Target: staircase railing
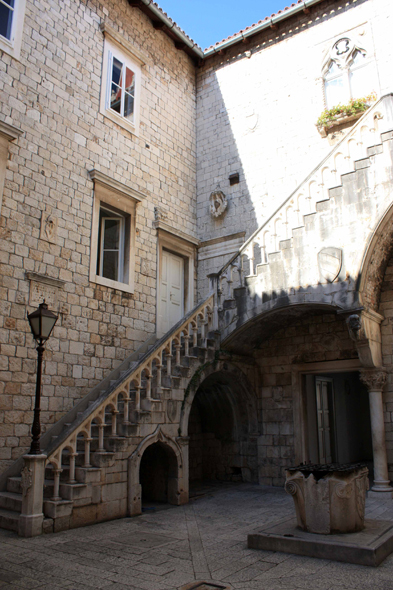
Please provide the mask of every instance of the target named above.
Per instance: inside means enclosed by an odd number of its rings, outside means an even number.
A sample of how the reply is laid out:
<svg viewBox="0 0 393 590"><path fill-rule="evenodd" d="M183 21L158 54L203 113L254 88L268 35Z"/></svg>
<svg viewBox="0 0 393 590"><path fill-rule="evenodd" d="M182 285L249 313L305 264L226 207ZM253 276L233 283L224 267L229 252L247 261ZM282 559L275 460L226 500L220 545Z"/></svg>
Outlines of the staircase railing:
<svg viewBox="0 0 393 590"><path fill-rule="evenodd" d="M121 414L123 427L135 425L130 418L138 418L138 412L143 411L142 402L148 407L161 400L152 398L152 378L155 377L155 386L158 390L162 385L163 373L171 377L172 365L179 366L183 357L190 357L190 347L197 346L198 334L202 341L206 341L208 330L213 327L213 295L210 295L183 318L147 352L143 356L137 363L122 374L119 379L111 388L98 398L67 427L60 434L44 451L47 456L47 464L52 464L54 481L54 499L59 499L60 474L62 470L62 454L66 449L69 472L68 483L75 483L76 458L78 454L78 436L84 440L84 467L92 467L91 456L92 427L98 427L98 449L93 452L100 454L107 452L104 446L104 429L109 426L110 436L117 437L118 414ZM109 409L111 416L110 425L106 421L106 414ZM141 393L142 389L145 395L142 401Z"/></svg>
<svg viewBox="0 0 393 590"><path fill-rule="evenodd" d="M257 264L268 264L270 255L280 250L280 242L291 239L293 230L304 225L304 216L316 212L316 203L329 199L329 190L341 184L341 175L354 170L354 161L367 157L367 147L375 145L377 135L391 129L393 118L393 94L386 94L370 107L351 129L294 191L280 205L276 210L248 239L224 266L216 273L210 274L210 292L216 293L214 308L215 317L222 305L222 299L233 299L233 288L244 286L244 277L255 275Z"/></svg>

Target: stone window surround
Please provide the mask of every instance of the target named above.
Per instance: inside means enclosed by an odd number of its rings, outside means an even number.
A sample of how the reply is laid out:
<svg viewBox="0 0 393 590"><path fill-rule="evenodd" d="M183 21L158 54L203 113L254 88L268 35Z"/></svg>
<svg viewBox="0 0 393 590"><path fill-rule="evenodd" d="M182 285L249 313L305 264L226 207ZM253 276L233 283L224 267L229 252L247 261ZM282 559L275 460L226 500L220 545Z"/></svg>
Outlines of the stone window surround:
<svg viewBox="0 0 393 590"><path fill-rule="evenodd" d="M89 175L94 184L94 193L91 238L90 265L90 273L89 277L91 282L119 290L124 292L133 293L134 289L135 259L135 246L136 206L145 198L144 194L121 183L94 169L89 171ZM127 257L128 261L128 266L125 274L129 276L127 283L111 280L97 274L97 264L99 244L99 231L100 209L103 205L108 205L121 211L130 216L130 235L129 246L130 250Z"/></svg>
<svg viewBox="0 0 393 590"><path fill-rule="evenodd" d="M7 162L9 158L9 143L17 139L23 132L12 125L0 122L0 215L1 213L2 199L6 172Z"/></svg>
<svg viewBox="0 0 393 590"><path fill-rule="evenodd" d="M173 228L164 221L160 220L154 222L154 226L157 230L158 238L157 266L158 270L157 295L157 324L156 328L158 336L163 335L160 331L160 326L161 318L159 300L160 302L160 295L159 291L161 282L162 264L162 251L166 250L184 259L184 306L183 315L193 308L194 304L195 278L195 265L197 250L199 244L199 240Z"/></svg>
<svg viewBox="0 0 393 590"><path fill-rule="evenodd" d="M349 74L354 56L357 51L368 57L366 61L362 66L356 68L356 70L361 69L372 63L376 59L370 50L357 37L352 30L337 36L329 42L329 48L325 54L322 63L323 100L325 109L332 108L328 104L326 90L326 80L329 76L329 69L332 63L336 63L340 65L345 79L345 88L351 95L349 79ZM339 41L348 39L350 43L350 48L347 55L339 56L341 55L336 55L334 50ZM373 88L369 91L376 91L379 95L379 88ZM362 98L357 96L353 97L350 98ZM344 104L349 100L343 100Z"/></svg>
<svg viewBox="0 0 393 590"><path fill-rule="evenodd" d="M132 133L137 136L139 135L140 101L141 89L141 68L147 63L142 53L137 50L125 39L107 23L104 22L99 26L104 36L104 47L102 77L100 104L100 111L103 115ZM107 102L110 82L108 69L109 55L110 52L129 67L135 75L134 123L118 114L109 107Z"/></svg>
<svg viewBox="0 0 393 590"><path fill-rule="evenodd" d="M26 0L15 0L14 13L12 27L11 38L10 40L0 35L0 49L18 60L20 59L23 29L25 10L26 4Z"/></svg>

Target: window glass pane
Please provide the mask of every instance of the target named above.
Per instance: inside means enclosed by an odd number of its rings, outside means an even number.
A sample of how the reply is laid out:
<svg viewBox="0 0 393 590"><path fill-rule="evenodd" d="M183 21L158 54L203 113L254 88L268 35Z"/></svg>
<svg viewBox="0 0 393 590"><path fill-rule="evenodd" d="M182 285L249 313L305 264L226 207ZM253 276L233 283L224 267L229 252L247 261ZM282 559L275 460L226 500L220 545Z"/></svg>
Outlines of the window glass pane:
<svg viewBox="0 0 393 590"><path fill-rule="evenodd" d="M132 71L127 67L126 68L126 81L125 90L130 94L134 96L134 87L135 81L134 72Z"/></svg>
<svg viewBox="0 0 393 590"><path fill-rule="evenodd" d="M124 115L124 117L128 118L132 120L133 119L134 107L134 97L127 93L125 93Z"/></svg>
<svg viewBox="0 0 393 590"><path fill-rule="evenodd" d="M121 104L122 96L121 81L123 64L119 60L114 57L113 59L112 72L111 92L110 103L110 108L121 114Z"/></svg>
<svg viewBox="0 0 393 590"><path fill-rule="evenodd" d="M103 265L102 276L109 279L116 281L118 280L118 273L119 255L119 251L113 251L109 250L103 252Z"/></svg>
<svg viewBox="0 0 393 590"><path fill-rule="evenodd" d="M326 100L328 109L329 109L341 103L345 103L349 101L349 97L347 97L346 92L344 85L344 80L343 75L332 80L326 80L325 83Z"/></svg>
<svg viewBox="0 0 393 590"><path fill-rule="evenodd" d="M368 66L362 67L350 72L350 82L351 92L352 98L361 98L368 95L376 89L376 80L375 71L371 63Z"/></svg>
<svg viewBox="0 0 393 590"><path fill-rule="evenodd" d="M10 40L11 38L11 33L13 14L14 0L0 0L0 35Z"/></svg>
<svg viewBox="0 0 393 590"><path fill-rule="evenodd" d="M351 70L354 66L363 65L364 61L367 59L365 55L358 51L356 51L354 58L351 65Z"/></svg>
<svg viewBox="0 0 393 590"><path fill-rule="evenodd" d="M330 76L339 74L341 71L339 67L336 62L332 61L331 65L330 66L326 78L330 77Z"/></svg>
<svg viewBox="0 0 393 590"><path fill-rule="evenodd" d="M104 250L110 249L111 250L119 250L120 228L120 220L112 219L104 219L104 235L103 246Z"/></svg>

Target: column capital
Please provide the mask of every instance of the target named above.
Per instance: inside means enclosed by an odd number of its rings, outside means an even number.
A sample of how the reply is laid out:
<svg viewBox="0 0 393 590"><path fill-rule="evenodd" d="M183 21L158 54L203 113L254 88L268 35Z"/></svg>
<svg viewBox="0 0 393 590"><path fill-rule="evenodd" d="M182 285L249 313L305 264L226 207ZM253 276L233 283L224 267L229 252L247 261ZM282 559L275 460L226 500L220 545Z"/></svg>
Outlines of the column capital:
<svg viewBox="0 0 393 590"><path fill-rule="evenodd" d="M364 369L360 370L360 378L364 385L367 387L368 391L382 391L386 381L386 372L384 368L381 367L379 368Z"/></svg>

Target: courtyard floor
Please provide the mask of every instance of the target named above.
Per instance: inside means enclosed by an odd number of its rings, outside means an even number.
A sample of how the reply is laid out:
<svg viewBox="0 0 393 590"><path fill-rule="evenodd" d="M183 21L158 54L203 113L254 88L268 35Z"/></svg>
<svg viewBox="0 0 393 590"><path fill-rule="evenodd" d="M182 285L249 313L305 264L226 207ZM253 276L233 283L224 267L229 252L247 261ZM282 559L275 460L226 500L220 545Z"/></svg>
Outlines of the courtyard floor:
<svg viewBox="0 0 393 590"><path fill-rule="evenodd" d="M364 590L393 590L393 554L377 568L366 567L292 555L247 549L247 534L264 524L276 521L294 514L293 501L282 489L245 484L203 487L188 505L155 510L150 506L140 517L128 518L29 539L20 538L14 533L0 530L0 590L94 590L176 590L191 582L207 580L200 590L211 590L216 582L240 590ZM393 520L393 500L369 498L366 504L366 518Z"/></svg>

